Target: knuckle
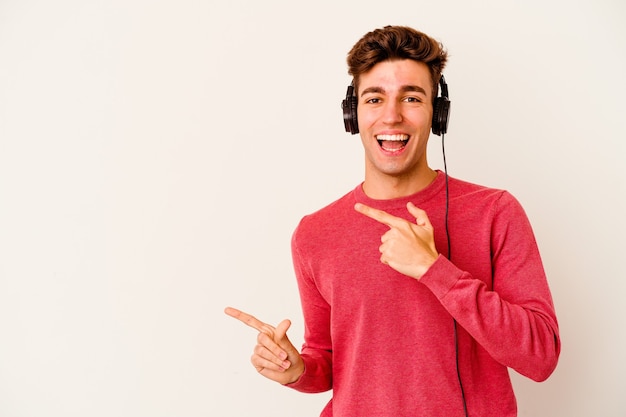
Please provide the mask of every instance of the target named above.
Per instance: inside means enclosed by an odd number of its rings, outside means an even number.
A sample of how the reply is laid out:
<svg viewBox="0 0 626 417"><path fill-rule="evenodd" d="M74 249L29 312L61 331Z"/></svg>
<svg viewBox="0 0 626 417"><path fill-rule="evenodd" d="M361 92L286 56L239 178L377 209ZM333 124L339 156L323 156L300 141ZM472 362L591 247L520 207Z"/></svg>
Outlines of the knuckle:
<svg viewBox="0 0 626 417"><path fill-rule="evenodd" d="M269 325L265 324L261 326L261 332L270 336L271 338L274 334L275 330L275 328Z"/></svg>

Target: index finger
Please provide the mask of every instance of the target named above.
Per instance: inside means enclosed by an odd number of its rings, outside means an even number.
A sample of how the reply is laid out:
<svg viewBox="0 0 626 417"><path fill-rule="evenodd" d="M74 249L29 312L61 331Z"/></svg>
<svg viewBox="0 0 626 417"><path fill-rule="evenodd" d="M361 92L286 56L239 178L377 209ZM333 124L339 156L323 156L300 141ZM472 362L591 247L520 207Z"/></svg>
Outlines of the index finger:
<svg viewBox="0 0 626 417"><path fill-rule="evenodd" d="M230 316L255 329L260 332L265 332L268 325L249 314L234 308L230 307L226 307L224 311L226 314Z"/></svg>
<svg viewBox="0 0 626 417"><path fill-rule="evenodd" d="M405 220L398 217L392 215L384 211L370 207L361 203L356 203L354 207L356 211L362 214L390 227L398 226L403 222L405 222Z"/></svg>

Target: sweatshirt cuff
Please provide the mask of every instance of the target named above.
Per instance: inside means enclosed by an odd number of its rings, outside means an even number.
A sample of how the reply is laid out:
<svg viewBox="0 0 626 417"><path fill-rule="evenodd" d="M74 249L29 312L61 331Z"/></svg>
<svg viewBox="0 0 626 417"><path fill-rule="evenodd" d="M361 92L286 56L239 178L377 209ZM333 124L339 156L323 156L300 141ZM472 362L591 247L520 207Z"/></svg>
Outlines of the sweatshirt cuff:
<svg viewBox="0 0 626 417"><path fill-rule="evenodd" d="M439 300L443 299L446 295L456 284L464 272L460 270L444 256L440 254L435 262L421 278L419 281L431 290L431 291Z"/></svg>
<svg viewBox="0 0 626 417"><path fill-rule="evenodd" d="M305 365L304 371L300 376L300 378L292 383L284 384L284 386L294 389L297 391L308 393L317 393L329 390L332 386L332 379L331 368L324 363L321 364L316 362L305 354L301 355Z"/></svg>

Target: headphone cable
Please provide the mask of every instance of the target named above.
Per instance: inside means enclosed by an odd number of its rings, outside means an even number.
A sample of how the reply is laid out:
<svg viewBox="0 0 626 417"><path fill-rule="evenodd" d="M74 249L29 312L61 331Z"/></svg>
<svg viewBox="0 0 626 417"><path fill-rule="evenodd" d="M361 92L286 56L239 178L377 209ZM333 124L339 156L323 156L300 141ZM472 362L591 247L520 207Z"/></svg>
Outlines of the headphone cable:
<svg viewBox="0 0 626 417"><path fill-rule="evenodd" d="M449 186L445 147L445 133L442 132L442 151L444 168L445 178L445 190L446 194L445 211L445 227L447 242L448 259L451 260L451 242L448 223L449 211ZM454 324L454 331L455 351L456 367L458 380L462 396L465 417L469 417L464 389L462 382L459 365L459 354L457 321L453 318Z"/></svg>

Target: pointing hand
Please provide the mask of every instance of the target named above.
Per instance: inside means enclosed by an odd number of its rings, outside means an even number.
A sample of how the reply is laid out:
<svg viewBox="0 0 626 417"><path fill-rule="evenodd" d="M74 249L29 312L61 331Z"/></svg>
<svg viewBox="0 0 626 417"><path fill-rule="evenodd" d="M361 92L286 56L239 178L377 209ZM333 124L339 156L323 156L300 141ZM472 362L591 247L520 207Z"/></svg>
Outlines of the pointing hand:
<svg viewBox="0 0 626 417"><path fill-rule="evenodd" d="M288 338L286 333L291 325L290 320L284 320L276 328L257 319L251 315L231 307L228 307L223 311L228 315L255 329L259 332L257 339L257 344L251 359L253 365L259 373L268 378L282 384L288 384L296 381L304 371L304 363L299 353Z"/></svg>
<svg viewBox="0 0 626 417"><path fill-rule="evenodd" d="M380 259L382 263L386 264L401 273L419 280L436 260L438 256L434 241L434 230L425 212L411 203L407 203L407 210L416 220L414 224L406 220L392 215L384 211L373 208L360 203L355 204L355 210L389 227L388 231L382 235L381 240L382 244L379 248L381 255Z"/></svg>

